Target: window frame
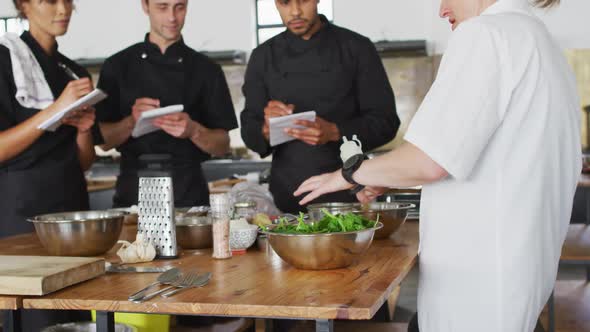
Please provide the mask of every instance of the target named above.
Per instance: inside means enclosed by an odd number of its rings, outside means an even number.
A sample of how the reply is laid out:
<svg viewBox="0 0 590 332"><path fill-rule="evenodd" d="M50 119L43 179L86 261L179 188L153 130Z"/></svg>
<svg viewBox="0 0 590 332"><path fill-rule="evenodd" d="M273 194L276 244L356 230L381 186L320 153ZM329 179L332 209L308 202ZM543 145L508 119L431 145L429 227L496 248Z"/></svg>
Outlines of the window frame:
<svg viewBox="0 0 590 332"><path fill-rule="evenodd" d="M3 25L4 29L4 33L1 33L0 36L6 33L12 32L13 31L8 31L8 24L9 20L17 20L21 26L23 30L27 30L28 28L28 24L24 24L22 23L27 21L18 16L2 16L4 17L0 17L0 25Z"/></svg>

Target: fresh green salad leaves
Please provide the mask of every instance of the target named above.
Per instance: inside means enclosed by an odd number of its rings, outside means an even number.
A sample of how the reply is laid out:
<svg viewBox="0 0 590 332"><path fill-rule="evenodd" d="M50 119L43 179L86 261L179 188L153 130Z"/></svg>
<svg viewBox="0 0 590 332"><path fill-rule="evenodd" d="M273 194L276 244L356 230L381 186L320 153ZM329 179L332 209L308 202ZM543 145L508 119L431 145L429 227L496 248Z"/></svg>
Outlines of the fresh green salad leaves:
<svg viewBox="0 0 590 332"><path fill-rule="evenodd" d="M300 212L297 223L288 223L286 218L281 218L277 227L271 230L271 232L289 234L311 234L326 233L345 232L356 231L374 227L377 221L372 221L360 215L352 213L340 214L335 215L331 214L326 210L322 209L324 216L320 221L306 223L304 220L304 214Z"/></svg>

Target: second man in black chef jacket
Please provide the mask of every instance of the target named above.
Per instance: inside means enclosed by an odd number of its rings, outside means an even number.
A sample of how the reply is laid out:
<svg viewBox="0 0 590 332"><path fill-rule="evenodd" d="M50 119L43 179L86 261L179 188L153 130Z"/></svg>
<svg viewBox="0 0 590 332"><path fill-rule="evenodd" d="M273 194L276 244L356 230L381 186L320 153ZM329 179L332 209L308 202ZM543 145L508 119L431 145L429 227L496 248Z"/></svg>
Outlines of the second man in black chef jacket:
<svg viewBox="0 0 590 332"><path fill-rule="evenodd" d="M232 102L224 75L220 67L205 56L188 47L183 41L181 33L187 10L187 0L160 0L156 1L142 0L143 9L150 19L150 31L143 42L134 45L108 58L102 67L98 87L108 94L109 98L97 106L97 117L99 121L105 148L117 147L121 154L120 174L117 181L114 206L128 206L138 203L138 184L139 156L149 154L170 154L172 158L172 170L175 202L176 206L208 205L208 189L200 164L212 155L223 155L229 151L229 138L228 131L237 127L237 123ZM130 135L138 117L144 111L176 104L184 105L184 112L158 118L154 123L161 130L135 138Z"/></svg>
<svg viewBox="0 0 590 332"><path fill-rule="evenodd" d="M372 42L368 38L332 24L316 10L319 1L274 0L287 30L264 43L254 50L250 58L243 88L247 106L241 114L242 136L247 146L264 157L272 153L272 163L270 185L277 207L284 212L294 213L301 210L293 193L302 182L309 177L336 170L343 165L338 153L342 135L350 138L355 133L362 142L365 152L390 142L395 136L400 124L396 111L394 95L381 61ZM268 118L312 110L316 111L317 117L315 123L298 123L309 128L304 130L292 130L288 133L297 139L274 147L269 146L268 129ZM321 197L317 202L349 202L355 200L355 196L346 191Z"/></svg>

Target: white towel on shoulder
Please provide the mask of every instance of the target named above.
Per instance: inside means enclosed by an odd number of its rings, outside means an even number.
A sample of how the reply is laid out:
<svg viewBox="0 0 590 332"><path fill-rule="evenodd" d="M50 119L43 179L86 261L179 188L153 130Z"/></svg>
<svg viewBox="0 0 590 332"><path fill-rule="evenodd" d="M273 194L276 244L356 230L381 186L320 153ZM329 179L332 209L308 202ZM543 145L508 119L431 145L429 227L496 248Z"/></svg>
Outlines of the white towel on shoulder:
<svg viewBox="0 0 590 332"><path fill-rule="evenodd" d="M41 67L30 48L18 35L11 33L5 33L0 39L0 43L9 49L11 58L13 74L17 91L15 96L18 102L25 108L44 109L54 102L54 97L50 89Z"/></svg>

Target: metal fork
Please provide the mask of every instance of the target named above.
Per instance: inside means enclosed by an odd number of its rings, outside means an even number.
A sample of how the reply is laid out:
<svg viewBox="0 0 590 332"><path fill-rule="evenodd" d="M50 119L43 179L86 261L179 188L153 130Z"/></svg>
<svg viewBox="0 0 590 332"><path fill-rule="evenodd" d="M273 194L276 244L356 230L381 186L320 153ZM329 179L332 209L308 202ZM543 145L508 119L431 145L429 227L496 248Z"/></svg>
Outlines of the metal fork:
<svg viewBox="0 0 590 332"><path fill-rule="evenodd" d="M176 280L170 284L170 286L149 294L141 298L137 299L133 299L133 302L140 303L151 299L157 296L174 288L181 287L188 287L193 279L196 278L196 274L193 272L184 275Z"/></svg>
<svg viewBox="0 0 590 332"><path fill-rule="evenodd" d="M202 274L195 278L193 280L190 285L189 285L185 287L180 287L176 289L163 294L161 295L164 297L169 297L174 295L183 290L190 288L196 288L205 286L209 281L212 275L211 271L206 273Z"/></svg>

